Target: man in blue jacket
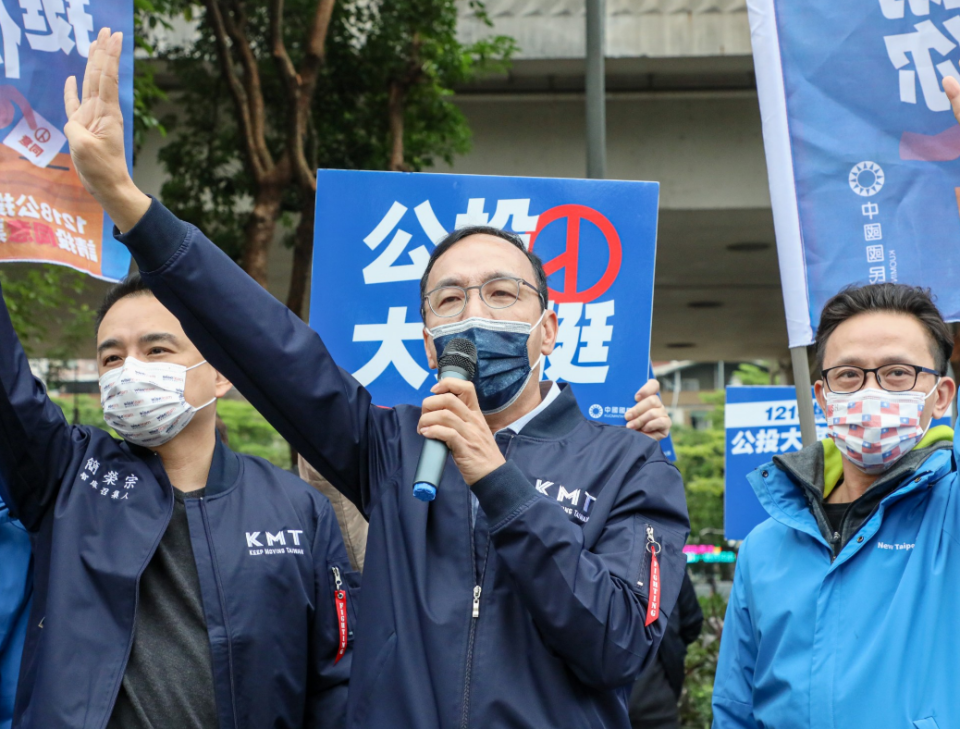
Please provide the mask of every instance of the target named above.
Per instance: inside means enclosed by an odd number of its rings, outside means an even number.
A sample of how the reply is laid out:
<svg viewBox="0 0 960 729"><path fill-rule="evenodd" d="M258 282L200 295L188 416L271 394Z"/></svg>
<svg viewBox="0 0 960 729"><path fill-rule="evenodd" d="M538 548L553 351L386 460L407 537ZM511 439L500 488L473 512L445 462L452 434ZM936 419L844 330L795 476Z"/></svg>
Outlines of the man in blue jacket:
<svg viewBox="0 0 960 729"><path fill-rule="evenodd" d="M370 521L360 621L348 710L349 726L448 729L452 727L629 727L626 704L633 678L652 660L680 588L685 562L682 550L688 524L681 479L650 437L585 420L569 387L539 382L539 361L552 350L557 330L556 313L546 309L544 269L519 241L496 230L457 232L437 247L424 278L425 343L432 366L451 337L469 337L478 347L480 363L475 383L443 379L420 407L379 408L360 384L335 364L317 334L254 282L196 229L180 221L136 189L123 164L121 121L116 95L120 38L103 36L88 68L83 105L69 83L66 94L71 152L85 184L116 222L154 293L175 313L201 350L317 469L362 509ZM451 451L436 499L428 505L413 496L411 486L425 436L446 442Z"/></svg>
<svg viewBox="0 0 960 729"><path fill-rule="evenodd" d="M949 426L930 427L931 420L946 413L957 391L954 382L945 375L954 339L926 290L890 283L845 289L824 306L816 338L816 357L821 377L815 385L817 399L826 414L829 438L793 454L777 456L748 477L770 519L755 528L742 545L724 627L713 700L715 729L798 728L945 729L960 726L956 665L960 635L953 625L960 608L960 495L957 470L957 444Z"/></svg>
<svg viewBox="0 0 960 729"><path fill-rule="evenodd" d="M340 727L345 719L354 607L347 582L354 579L330 503L300 479L258 458L235 454L217 440L214 403L232 387L227 379L204 360L173 316L135 275L109 292L98 316L97 351L104 419L124 440L95 427L70 426L32 374L4 305L0 310L0 490L11 511L35 537L35 595L28 626L13 723L22 728L83 727L115 729L184 728Z"/></svg>
<svg viewBox="0 0 960 729"><path fill-rule="evenodd" d="M32 554L29 536L23 526L11 516L4 502L0 498L0 729L9 729L12 725L15 695L33 588Z"/></svg>

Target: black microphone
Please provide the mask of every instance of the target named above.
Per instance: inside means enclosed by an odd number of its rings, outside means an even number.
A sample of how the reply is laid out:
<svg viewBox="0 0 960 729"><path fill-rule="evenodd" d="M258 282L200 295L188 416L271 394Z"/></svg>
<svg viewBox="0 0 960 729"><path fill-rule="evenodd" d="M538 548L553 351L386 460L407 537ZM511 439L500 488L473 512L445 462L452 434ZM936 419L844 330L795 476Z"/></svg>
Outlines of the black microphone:
<svg viewBox="0 0 960 729"><path fill-rule="evenodd" d="M449 450L443 441L426 438L423 445L414 480L413 495L421 501L429 502L436 498L437 489ZM477 350L472 342L464 338L455 338L448 343L438 361L438 381L448 377L469 381L473 379L477 368Z"/></svg>

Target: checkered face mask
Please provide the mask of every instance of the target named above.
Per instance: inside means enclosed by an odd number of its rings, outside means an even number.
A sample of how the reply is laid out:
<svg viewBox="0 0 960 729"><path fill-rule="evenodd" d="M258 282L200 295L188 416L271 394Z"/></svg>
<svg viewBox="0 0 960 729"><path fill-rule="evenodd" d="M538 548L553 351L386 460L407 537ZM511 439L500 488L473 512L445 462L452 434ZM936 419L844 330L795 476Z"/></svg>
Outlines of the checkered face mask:
<svg viewBox="0 0 960 729"><path fill-rule="evenodd" d="M154 362L145 363L128 356L121 367L110 370L99 379L104 421L128 442L147 447L159 446L169 441L183 430L197 411L215 402L216 398L196 408L185 401L184 394L187 372L205 363L201 362L189 368L179 364Z"/></svg>
<svg viewBox="0 0 960 729"><path fill-rule="evenodd" d="M914 391L890 392L881 389L869 388L850 393L825 392L828 433L844 456L865 473L875 475L885 472L916 446L926 432L920 422L926 399L936 390L936 386L928 393Z"/></svg>

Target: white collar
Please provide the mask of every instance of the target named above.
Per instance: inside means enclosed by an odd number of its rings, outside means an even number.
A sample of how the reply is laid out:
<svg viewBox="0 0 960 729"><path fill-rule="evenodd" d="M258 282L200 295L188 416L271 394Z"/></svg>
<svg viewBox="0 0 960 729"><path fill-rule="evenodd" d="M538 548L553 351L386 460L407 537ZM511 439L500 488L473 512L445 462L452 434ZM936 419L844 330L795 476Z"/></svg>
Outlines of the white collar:
<svg viewBox="0 0 960 729"><path fill-rule="evenodd" d="M531 421L551 404L560 394L560 389L556 382L548 381L542 381L540 385L542 399L540 404L535 408L503 428L498 433L508 429L517 434ZM544 396L543 390L548 387L549 389Z"/></svg>

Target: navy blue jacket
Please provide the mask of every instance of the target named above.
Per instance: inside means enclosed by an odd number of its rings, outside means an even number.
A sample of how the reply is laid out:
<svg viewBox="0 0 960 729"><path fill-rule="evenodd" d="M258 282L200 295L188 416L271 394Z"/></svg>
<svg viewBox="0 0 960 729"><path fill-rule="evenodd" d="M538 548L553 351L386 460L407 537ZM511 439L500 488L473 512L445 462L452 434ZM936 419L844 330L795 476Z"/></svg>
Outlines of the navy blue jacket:
<svg viewBox="0 0 960 729"><path fill-rule="evenodd" d="M0 478L10 510L34 534L35 588L13 725L27 729L103 729L111 715L132 644L140 578L171 518L175 495L158 456L146 449L114 439L103 429L69 425L32 374L5 307L0 304ZM330 502L301 480L259 458L238 455L218 443L204 497L185 501L209 636L220 729L330 727L343 726L352 650L334 664L339 641L332 568L354 579Z"/></svg>
<svg viewBox="0 0 960 729"><path fill-rule="evenodd" d="M362 509L370 523L347 725L372 729L449 729L457 727L629 727L626 704L632 680L653 657L679 590L686 564L682 549L689 525L678 471L664 459L656 442L635 432L585 420L569 387L517 435L503 431L495 437L508 462L473 486L481 508L472 530L470 491L449 458L436 501L428 505L412 497L412 481L424 438L416 433L420 407L379 408L356 380L336 365L317 334L257 284L199 232L155 202L135 228L120 238L136 255L145 281L178 319L205 357L232 381L309 462ZM662 611L658 620L645 628L650 566L647 532L661 545ZM475 590L480 587L479 617L472 618Z"/></svg>
<svg viewBox="0 0 960 729"><path fill-rule="evenodd" d="M32 552L29 535L20 523L12 518L4 502L0 498L0 729L9 729L12 725L14 702L33 589Z"/></svg>

